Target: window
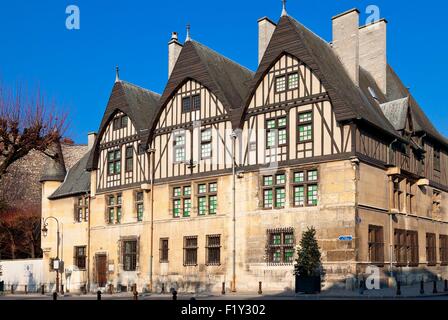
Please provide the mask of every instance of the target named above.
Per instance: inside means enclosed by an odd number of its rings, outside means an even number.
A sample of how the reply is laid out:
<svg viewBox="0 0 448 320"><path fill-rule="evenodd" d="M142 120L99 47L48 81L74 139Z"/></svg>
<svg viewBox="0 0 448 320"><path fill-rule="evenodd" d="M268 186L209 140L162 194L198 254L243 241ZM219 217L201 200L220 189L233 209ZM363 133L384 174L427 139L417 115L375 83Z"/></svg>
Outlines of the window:
<svg viewBox="0 0 448 320"><path fill-rule="evenodd" d="M201 98L199 94L195 95L193 95L192 98L192 111L195 111L200 110L201 106Z"/></svg>
<svg viewBox="0 0 448 320"><path fill-rule="evenodd" d="M402 199L403 191L401 188L402 180L399 178L395 178L393 182L393 193L394 191L393 198L394 208L400 212L404 211L403 210L403 203Z"/></svg>
<svg viewBox="0 0 448 320"><path fill-rule="evenodd" d="M282 92L286 90L286 76L281 76L276 78L276 92Z"/></svg>
<svg viewBox="0 0 448 320"><path fill-rule="evenodd" d="M276 84L275 89L276 93L280 93L289 90L297 89L299 85L299 74L296 72L286 75L277 77L276 80Z"/></svg>
<svg viewBox="0 0 448 320"><path fill-rule="evenodd" d="M185 113L187 112L200 110L201 106L201 96L198 94L195 95L182 98L182 112Z"/></svg>
<svg viewBox="0 0 448 320"><path fill-rule="evenodd" d="M177 164L178 163L185 161L185 133L179 133L174 135L174 160Z"/></svg>
<svg viewBox="0 0 448 320"><path fill-rule="evenodd" d="M384 261L384 246L383 227L377 226L369 225L368 236L369 236L369 240L368 244L369 248L369 258L370 262L379 265L383 265Z"/></svg>
<svg viewBox="0 0 448 320"><path fill-rule="evenodd" d="M285 207L286 199L286 193L285 189L286 181L286 173L279 173L279 174L268 176L263 176L262 186L263 190L263 209L270 209L274 208L279 209Z"/></svg>
<svg viewBox="0 0 448 320"><path fill-rule="evenodd" d="M290 90L298 88L299 82L299 77L298 73L292 73L288 75L288 89Z"/></svg>
<svg viewBox="0 0 448 320"><path fill-rule="evenodd" d="M211 183L204 183L198 184L198 215L204 215L209 214L211 215L216 214L217 204L217 185L216 181Z"/></svg>
<svg viewBox="0 0 448 320"><path fill-rule="evenodd" d="M113 175L120 174L121 172L121 151L119 150L115 150L113 151L109 151L108 154L107 164L108 166L108 175Z"/></svg>
<svg viewBox="0 0 448 320"><path fill-rule="evenodd" d="M197 264L197 236L187 236L189 237L184 237L184 266L196 266Z"/></svg>
<svg viewBox="0 0 448 320"><path fill-rule="evenodd" d="M283 146L287 144L287 117L281 117L274 119L270 119L266 121L266 147L269 148Z"/></svg>
<svg viewBox="0 0 448 320"><path fill-rule="evenodd" d="M143 191L137 191L135 194L135 207L137 214L137 221L141 222L142 220L143 222L144 206L144 195Z"/></svg>
<svg viewBox="0 0 448 320"><path fill-rule="evenodd" d="M268 230L267 258L269 264L290 264L293 262L295 237L294 236L293 229L285 229L283 230Z"/></svg>
<svg viewBox="0 0 448 320"><path fill-rule="evenodd" d="M433 189L432 200L432 214L438 214L440 213L441 205L441 192L434 190Z"/></svg>
<svg viewBox="0 0 448 320"><path fill-rule="evenodd" d="M436 245L436 235L433 233L426 233L426 250L427 264L430 266L435 266L437 263L436 250L437 252Z"/></svg>
<svg viewBox="0 0 448 320"><path fill-rule="evenodd" d="M89 197L87 196L81 196L76 199L76 202L74 210L74 216L75 222L77 222L88 221L89 215Z"/></svg>
<svg viewBox="0 0 448 320"><path fill-rule="evenodd" d="M182 111L183 113L190 112L191 110L191 97L184 97L182 100Z"/></svg>
<svg viewBox="0 0 448 320"><path fill-rule="evenodd" d="M117 194L115 195L111 195L107 196L107 205L106 212L107 216L106 219L108 224L121 223L122 219L122 194Z"/></svg>
<svg viewBox="0 0 448 320"><path fill-rule="evenodd" d="M173 218L178 218L182 215L184 217L189 217L191 212L191 185L181 186L173 187L172 192L173 214Z"/></svg>
<svg viewBox="0 0 448 320"><path fill-rule="evenodd" d="M407 231L407 254L409 265L410 266L418 266L419 262L418 243L418 232L414 231Z"/></svg>
<svg viewBox="0 0 448 320"><path fill-rule="evenodd" d="M220 235L207 235L206 242L206 264L209 265L219 265L220 263Z"/></svg>
<svg viewBox="0 0 448 320"><path fill-rule="evenodd" d="M433 160L434 170L439 171L440 173L441 169L441 162L440 153L440 149L436 148L434 148L434 156Z"/></svg>
<svg viewBox="0 0 448 320"><path fill-rule="evenodd" d="M406 207L407 213L414 213L414 196L415 196L413 192L414 190L414 185L410 181L406 180L406 203Z"/></svg>
<svg viewBox="0 0 448 320"><path fill-rule="evenodd" d="M125 171L128 172L132 172L133 170L133 154L134 156L133 148L132 146L128 146L127 148L126 146L125 161Z"/></svg>
<svg viewBox="0 0 448 320"><path fill-rule="evenodd" d="M293 181L292 185L293 193L293 207L314 206L318 205L318 169L311 169L309 170L297 171L293 173Z"/></svg>
<svg viewBox="0 0 448 320"><path fill-rule="evenodd" d="M79 269L81 270L85 270L86 268L86 246L75 246L74 249L74 265Z"/></svg>
<svg viewBox="0 0 448 320"><path fill-rule="evenodd" d="M313 117L312 112L306 112L304 113L299 113L298 116L298 142L301 143L312 141L313 137L313 120L312 122Z"/></svg>
<svg viewBox="0 0 448 320"><path fill-rule="evenodd" d="M397 265L402 266L408 265L407 264L407 256L406 235L406 231L404 230L399 229L395 229L394 234L394 244L395 258L397 262Z"/></svg>
<svg viewBox="0 0 448 320"><path fill-rule="evenodd" d="M160 262L162 263L166 263L170 260L168 260L169 242L169 239L167 238L161 238L160 241Z"/></svg>
<svg viewBox="0 0 448 320"><path fill-rule="evenodd" d="M440 258L441 264L445 266L448 265L448 236L446 235L440 235L439 238L440 256Z"/></svg>
<svg viewBox="0 0 448 320"><path fill-rule="evenodd" d="M125 240L127 241L123 241L123 270L128 271L136 271L137 263L137 240Z"/></svg>
<svg viewBox="0 0 448 320"><path fill-rule="evenodd" d="M113 130L117 130L122 129L127 127L128 123L128 116L124 115L125 116L119 116L114 118L113 123Z"/></svg>
<svg viewBox="0 0 448 320"><path fill-rule="evenodd" d="M201 131L201 159L207 159L211 158L212 154L212 133L211 129L205 129Z"/></svg>

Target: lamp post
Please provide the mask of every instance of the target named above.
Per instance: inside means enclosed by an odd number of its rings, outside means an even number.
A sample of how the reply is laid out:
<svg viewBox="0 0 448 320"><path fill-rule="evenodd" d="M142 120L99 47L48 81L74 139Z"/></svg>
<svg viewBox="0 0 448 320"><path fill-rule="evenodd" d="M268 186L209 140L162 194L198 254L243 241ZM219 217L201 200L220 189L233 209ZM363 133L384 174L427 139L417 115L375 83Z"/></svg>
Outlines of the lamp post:
<svg viewBox="0 0 448 320"><path fill-rule="evenodd" d="M60 236L59 222L58 219L52 216L43 219L42 235L45 237L48 235L48 224L47 220L49 219L53 219L56 221L57 225L57 248L56 259L58 262L58 269L56 269L56 292L59 293L59 269L60 265L59 256Z"/></svg>
<svg viewBox="0 0 448 320"><path fill-rule="evenodd" d="M236 293L236 161L235 157L236 149L236 140L238 136L234 130L230 136L232 140L232 211L233 233L233 247L232 254L233 258L232 265L232 282L231 291Z"/></svg>

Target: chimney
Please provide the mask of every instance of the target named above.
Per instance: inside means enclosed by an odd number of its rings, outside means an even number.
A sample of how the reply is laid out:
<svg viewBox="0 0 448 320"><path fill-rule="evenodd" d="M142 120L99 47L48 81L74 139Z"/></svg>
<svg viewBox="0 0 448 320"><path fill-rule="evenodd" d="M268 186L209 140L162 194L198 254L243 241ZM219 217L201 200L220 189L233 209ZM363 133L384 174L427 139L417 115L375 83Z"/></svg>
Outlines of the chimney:
<svg viewBox="0 0 448 320"><path fill-rule="evenodd" d="M360 12L356 9L353 9L336 16L332 18L333 30L333 48L353 81L358 87L359 83L359 16Z"/></svg>
<svg viewBox="0 0 448 320"><path fill-rule="evenodd" d="M94 132L90 132L89 134L88 132L88 150L91 150L93 148L97 135L98 134Z"/></svg>
<svg viewBox="0 0 448 320"><path fill-rule="evenodd" d="M171 39L168 44L168 77L170 77L181 51L183 47L178 40L178 33L173 31Z"/></svg>
<svg viewBox="0 0 448 320"><path fill-rule="evenodd" d="M359 28L359 44L360 66L370 74L384 95L387 93L387 48L386 44L387 40L387 21L383 19Z"/></svg>
<svg viewBox="0 0 448 320"><path fill-rule="evenodd" d="M267 47L270 41L276 27L276 24L266 17L265 17L258 20L258 63L260 63L263 57Z"/></svg>

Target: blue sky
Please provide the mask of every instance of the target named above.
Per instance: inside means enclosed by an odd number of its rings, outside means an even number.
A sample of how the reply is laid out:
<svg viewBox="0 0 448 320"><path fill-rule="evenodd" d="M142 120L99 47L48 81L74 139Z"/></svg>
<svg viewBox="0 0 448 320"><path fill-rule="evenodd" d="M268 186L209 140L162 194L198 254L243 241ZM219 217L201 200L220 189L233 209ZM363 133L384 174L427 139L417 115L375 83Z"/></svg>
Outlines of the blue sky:
<svg viewBox="0 0 448 320"><path fill-rule="evenodd" d="M62 0L30 1L17 0L0 2L0 80L11 87L18 82L25 83L31 87L39 86L44 93L69 112L71 128L67 134L78 143L86 143L86 133L97 130L114 81L115 65L119 65L122 79L161 93L167 81L167 45L172 31L179 31L181 41L185 38L185 26L189 21L193 38L254 71L257 66L257 19L266 15L277 22L281 11L281 0L237 0L215 1L207 0L173 1L150 1ZM355 6L361 11L361 23L367 19L366 9L368 5L377 5L381 11L381 17L388 19L388 61L411 90L429 117L444 135L448 136L448 108L445 97L448 66L446 61L448 45L445 21L448 3L434 0L419 2L402 1L326 0L317 1L289 0L287 4L288 13L325 39L331 41L331 17ZM69 30L65 28L66 8L70 4L78 5L81 13L80 30Z"/></svg>

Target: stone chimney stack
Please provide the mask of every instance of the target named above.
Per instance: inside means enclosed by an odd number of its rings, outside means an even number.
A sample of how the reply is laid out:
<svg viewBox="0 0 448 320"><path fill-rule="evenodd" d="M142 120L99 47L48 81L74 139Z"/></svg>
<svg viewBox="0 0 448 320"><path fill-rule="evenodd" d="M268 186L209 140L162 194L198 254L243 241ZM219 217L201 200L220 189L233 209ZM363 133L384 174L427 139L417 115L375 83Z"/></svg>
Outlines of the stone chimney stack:
<svg viewBox="0 0 448 320"><path fill-rule="evenodd" d="M183 47L178 40L178 33L173 31L171 39L168 44L168 78L169 78L173 70L181 51Z"/></svg>
<svg viewBox="0 0 448 320"><path fill-rule="evenodd" d="M92 132L88 133L88 150L91 150L93 148L97 135L97 133L95 132Z"/></svg>
<svg viewBox="0 0 448 320"><path fill-rule="evenodd" d="M383 19L359 28L359 42L360 66L370 74L376 82L381 91L385 94L387 93L387 21Z"/></svg>
<svg viewBox="0 0 448 320"><path fill-rule="evenodd" d="M359 58L360 54L359 41L359 12L357 9L353 9L336 16L332 18L333 30L333 48L353 81L358 86L359 84L359 66L360 62Z"/></svg>
<svg viewBox="0 0 448 320"><path fill-rule="evenodd" d="M258 20L258 63L260 63L266 50L269 43L276 27L276 24L266 17L265 17Z"/></svg>

